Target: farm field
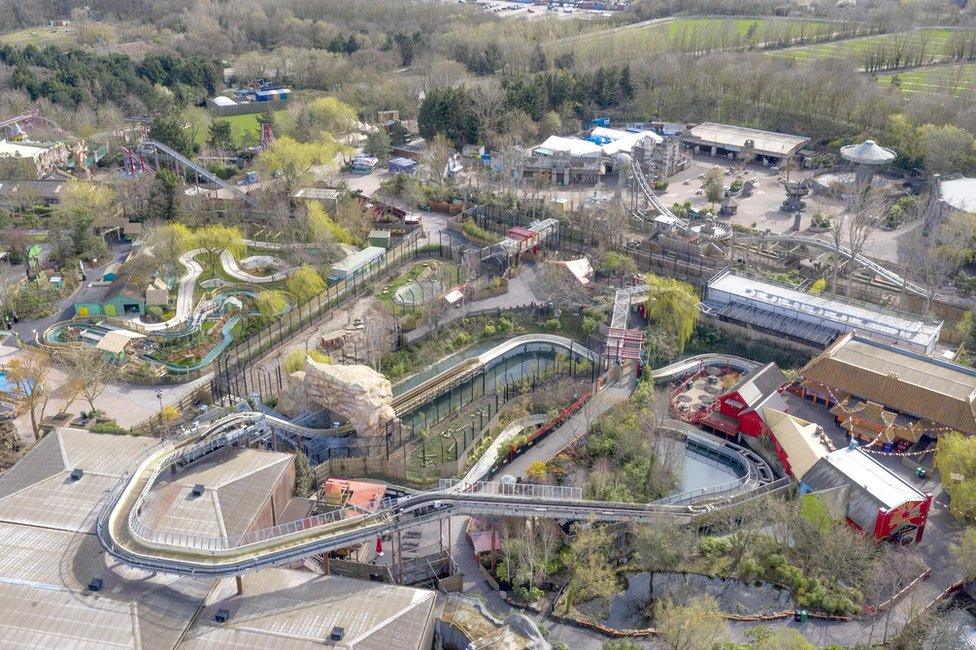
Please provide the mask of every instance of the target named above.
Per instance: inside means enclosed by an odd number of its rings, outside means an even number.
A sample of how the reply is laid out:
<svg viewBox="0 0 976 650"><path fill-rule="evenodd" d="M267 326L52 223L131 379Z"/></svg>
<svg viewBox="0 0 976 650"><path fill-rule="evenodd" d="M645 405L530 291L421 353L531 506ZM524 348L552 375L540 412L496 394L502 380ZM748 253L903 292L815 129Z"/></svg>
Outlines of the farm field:
<svg viewBox="0 0 976 650"><path fill-rule="evenodd" d="M884 87L895 85L904 93L922 93L952 96L968 96L976 93L976 63L958 63L949 65L935 66L906 71L895 72L878 75L877 82Z"/></svg>
<svg viewBox="0 0 976 650"><path fill-rule="evenodd" d="M22 47L31 44L41 48L49 45L57 45L61 46L77 44L77 35L74 27L59 27L38 26L0 35L0 44Z"/></svg>
<svg viewBox="0 0 976 650"><path fill-rule="evenodd" d="M863 33L867 29L861 25L814 20L784 19L767 17L741 18L706 17L687 17L622 27L577 37L570 43L557 48L561 50L573 49L578 60L634 59L651 54L673 51L700 54L711 51L763 47L784 47L792 44L814 42L838 38L850 38Z"/></svg>
<svg viewBox="0 0 976 650"><path fill-rule="evenodd" d="M944 28L925 28L906 32L870 36L788 48L772 52L770 56L790 58L802 63L814 62L829 59L849 60L858 68L869 72L902 67L912 67L948 61L959 57L956 53L966 49L968 42L972 37L970 33Z"/></svg>

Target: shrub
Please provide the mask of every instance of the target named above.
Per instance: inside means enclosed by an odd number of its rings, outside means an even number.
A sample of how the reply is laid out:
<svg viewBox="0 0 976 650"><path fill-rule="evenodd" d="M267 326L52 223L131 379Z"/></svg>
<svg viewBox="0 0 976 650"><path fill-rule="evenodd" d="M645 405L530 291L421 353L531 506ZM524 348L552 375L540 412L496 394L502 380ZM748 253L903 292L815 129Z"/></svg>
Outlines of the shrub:
<svg viewBox="0 0 976 650"><path fill-rule="evenodd" d="M742 190L744 183L741 179L737 179L732 182L730 186L730 190L732 193L736 193Z"/></svg>
<svg viewBox="0 0 976 650"><path fill-rule="evenodd" d="M115 422L101 422L93 424L90 428L90 432L99 433L123 435L127 435L131 432Z"/></svg>
<svg viewBox="0 0 976 650"><path fill-rule="evenodd" d="M292 373L304 369L305 363L306 355L316 362L323 363L330 363L330 357L319 351L314 349L307 351L301 348L295 348L287 353L283 361L282 366L287 373Z"/></svg>
<svg viewBox="0 0 976 650"><path fill-rule="evenodd" d="M712 559L731 553L732 547L731 543L728 539L710 536L704 536L699 541L699 550L705 556Z"/></svg>
<svg viewBox="0 0 976 650"><path fill-rule="evenodd" d="M464 220L461 225L462 232L469 238L489 243L495 243L498 239L485 229L477 225L473 219L469 218Z"/></svg>
<svg viewBox="0 0 976 650"><path fill-rule="evenodd" d="M554 331L558 331L561 327L561 321L557 318L551 318L545 322L545 326L547 330Z"/></svg>

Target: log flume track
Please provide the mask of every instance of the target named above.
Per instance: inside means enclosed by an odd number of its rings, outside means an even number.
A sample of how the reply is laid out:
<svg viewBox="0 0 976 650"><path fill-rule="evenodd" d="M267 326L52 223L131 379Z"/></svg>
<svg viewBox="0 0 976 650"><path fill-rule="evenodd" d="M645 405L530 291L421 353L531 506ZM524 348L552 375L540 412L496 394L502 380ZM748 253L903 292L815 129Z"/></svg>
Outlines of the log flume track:
<svg viewBox="0 0 976 650"><path fill-rule="evenodd" d="M637 504L585 500L579 488L493 482L442 482L437 489L383 501L375 512L352 507L237 536L209 537L157 532L144 522L142 512L154 499L152 488L161 473L183 467L271 425L303 435L319 435L326 431L306 428L258 412L235 413L161 441L147 452L135 467L109 492L97 519L96 534L105 551L123 563L148 570L184 575L228 576L296 560L374 539L378 535L402 530L447 517L461 515L498 515L605 521L652 521L663 518L686 522L760 495L785 488L790 482L786 479L769 482L738 482L733 491L710 494L706 500L688 504L665 503ZM462 361L463 373L529 343L570 346L569 339L542 334L517 337L472 359ZM748 367L754 362L723 355L703 355L663 368L661 376L679 376L703 362ZM454 367L413 388L409 402L436 397L438 387L457 379ZM572 350L586 356L596 354L574 343Z"/></svg>

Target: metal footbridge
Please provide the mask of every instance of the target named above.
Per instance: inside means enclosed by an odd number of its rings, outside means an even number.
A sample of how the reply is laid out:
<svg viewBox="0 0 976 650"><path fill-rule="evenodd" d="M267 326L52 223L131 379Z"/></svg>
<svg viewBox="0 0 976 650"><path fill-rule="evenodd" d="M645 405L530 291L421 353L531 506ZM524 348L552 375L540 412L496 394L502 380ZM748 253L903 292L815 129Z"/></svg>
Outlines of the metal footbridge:
<svg viewBox="0 0 976 650"><path fill-rule="evenodd" d="M143 513L154 501L153 485L164 472L176 470L240 440L259 433L270 424L263 414L250 412L230 415L214 423L200 426L150 448L133 471L123 476L107 497L96 523L96 535L107 552L121 562L147 570L184 575L227 576L289 562L369 541L380 535L402 530L443 518L460 515L497 515L604 521L652 521L663 518L684 522L788 486L789 479L780 479L727 496L717 495L712 500L691 504L669 503L635 504L583 500L580 488L492 482L466 483L442 482L436 490L383 501L375 511L350 507L238 536L208 537L155 531L144 521Z"/></svg>

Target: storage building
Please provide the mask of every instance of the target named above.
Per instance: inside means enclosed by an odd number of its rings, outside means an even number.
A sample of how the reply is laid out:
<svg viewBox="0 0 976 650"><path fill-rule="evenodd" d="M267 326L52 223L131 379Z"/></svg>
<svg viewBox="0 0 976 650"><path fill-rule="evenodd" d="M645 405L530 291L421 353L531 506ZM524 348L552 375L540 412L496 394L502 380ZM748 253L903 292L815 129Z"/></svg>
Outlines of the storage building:
<svg viewBox="0 0 976 650"><path fill-rule="evenodd" d="M348 256L333 266L328 280L331 285L343 280L354 280L366 273L372 268L381 264L385 261L386 249L376 246L371 246Z"/></svg>
<svg viewBox="0 0 976 650"><path fill-rule="evenodd" d="M832 452L819 459L801 478L801 494L846 487L846 520L866 535L871 535L878 540L888 540L900 543L916 543L921 541L932 499L931 495L924 494L872 458L855 444Z"/></svg>
<svg viewBox="0 0 976 650"><path fill-rule="evenodd" d="M754 154L759 162L770 165L778 165L799 152L810 141L808 137L760 130L744 127L707 122L688 129L682 136L683 141L697 153L705 153L713 156L724 156L737 157L746 152Z"/></svg>
<svg viewBox="0 0 976 650"><path fill-rule="evenodd" d="M724 271L709 281L703 304L708 314L723 321L766 332L817 348L822 348L843 334L855 331L860 337L926 354L934 353L941 332L942 322L926 322L915 317L872 305L862 304L809 294L779 285Z"/></svg>

